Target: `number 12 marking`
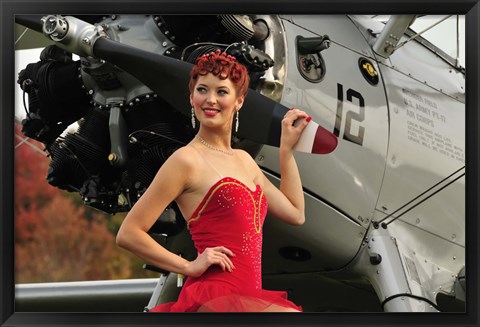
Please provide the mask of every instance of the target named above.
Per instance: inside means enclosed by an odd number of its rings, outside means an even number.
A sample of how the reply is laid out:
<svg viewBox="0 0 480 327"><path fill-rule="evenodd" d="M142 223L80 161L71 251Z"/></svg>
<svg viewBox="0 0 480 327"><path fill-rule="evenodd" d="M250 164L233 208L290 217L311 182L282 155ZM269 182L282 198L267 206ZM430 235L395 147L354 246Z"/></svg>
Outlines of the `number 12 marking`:
<svg viewBox="0 0 480 327"><path fill-rule="evenodd" d="M359 112L347 111L345 118L345 127L343 139L362 146L364 138L365 131L365 127L360 125L358 129L358 135L352 134L352 120L361 123L365 120L365 102L363 96L358 92L352 89L348 89L346 93L346 97L349 102L353 103L353 98L356 98L358 100L358 104ZM343 108L344 100L343 85L337 82L337 95L338 95L336 120L334 130L334 134L339 138L343 115Z"/></svg>

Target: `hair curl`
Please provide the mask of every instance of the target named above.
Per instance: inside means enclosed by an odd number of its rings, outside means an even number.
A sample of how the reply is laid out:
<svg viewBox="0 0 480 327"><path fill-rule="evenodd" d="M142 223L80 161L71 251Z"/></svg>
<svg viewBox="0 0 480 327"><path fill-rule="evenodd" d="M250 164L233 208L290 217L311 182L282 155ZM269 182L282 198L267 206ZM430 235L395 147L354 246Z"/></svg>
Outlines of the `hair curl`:
<svg viewBox="0 0 480 327"><path fill-rule="evenodd" d="M236 61L235 57L226 54L224 51L222 54L220 49L203 55L197 59L191 71L190 76L189 87L190 93L193 93L193 89L199 76L204 76L210 73L223 80L230 79L234 85L238 96L246 95L249 85L250 79L246 67L242 64Z"/></svg>

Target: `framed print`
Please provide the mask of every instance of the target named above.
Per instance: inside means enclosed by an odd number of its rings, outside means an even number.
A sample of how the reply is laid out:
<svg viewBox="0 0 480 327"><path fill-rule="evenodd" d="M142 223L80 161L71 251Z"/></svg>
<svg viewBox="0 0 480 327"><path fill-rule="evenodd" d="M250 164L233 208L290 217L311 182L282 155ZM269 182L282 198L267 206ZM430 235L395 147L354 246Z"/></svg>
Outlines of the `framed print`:
<svg viewBox="0 0 480 327"><path fill-rule="evenodd" d="M158 1L120 2L101 0L94 3L35 1L2 2L1 174L2 242L1 326L66 325L231 325L241 323L256 325L416 325L421 324L478 325L478 177L478 1L354 2L345 1L175 2ZM174 254L177 262L194 262L206 249L222 247L220 263L210 263L203 274L238 264L241 275L203 286L199 278L159 267L129 252L120 234L122 224L174 153L197 138L200 149L226 158L222 164L209 165L208 172L223 178L201 192L205 196L179 198L162 206L152 201L144 212L151 223L145 232L160 246ZM248 89L227 122L229 152L199 138L200 131L213 130L224 112L214 106L197 108L201 91L195 85L197 76L218 76L210 62L195 76L191 69L215 57L246 69ZM285 119L294 112L309 120L291 151L301 184L295 184L285 170L285 129L299 127L301 119L285 124ZM244 183L239 176L253 176L252 171L224 176L222 169L228 171L228 158L235 153L245 155L262 175ZM210 211L238 206L246 207L240 216L250 228L240 231L233 214L222 220ZM304 219L296 220L286 202L300 206ZM157 186L159 203L169 194L168 185ZM299 203L289 190L292 182L303 196ZM234 259L225 243L242 253ZM230 191L227 184L244 191ZM233 105L222 97L219 103Z"/></svg>

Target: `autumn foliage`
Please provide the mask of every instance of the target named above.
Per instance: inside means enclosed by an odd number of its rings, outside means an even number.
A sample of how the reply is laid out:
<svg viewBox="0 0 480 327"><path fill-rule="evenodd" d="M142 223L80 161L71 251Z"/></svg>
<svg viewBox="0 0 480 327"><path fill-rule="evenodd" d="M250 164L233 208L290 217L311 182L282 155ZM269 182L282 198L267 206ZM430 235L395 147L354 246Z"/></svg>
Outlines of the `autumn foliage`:
<svg viewBox="0 0 480 327"><path fill-rule="evenodd" d="M21 140L17 136L15 154L15 261L16 283L50 282L63 281L119 279L138 277L138 268L142 265L133 256L118 248L115 243L115 224L112 232L112 221L118 225L121 221L108 215L87 207L74 199L74 195L49 185L45 179L50 160L46 155L37 149L44 149L43 144L30 139L25 143L20 144ZM16 135L23 137L17 125Z"/></svg>

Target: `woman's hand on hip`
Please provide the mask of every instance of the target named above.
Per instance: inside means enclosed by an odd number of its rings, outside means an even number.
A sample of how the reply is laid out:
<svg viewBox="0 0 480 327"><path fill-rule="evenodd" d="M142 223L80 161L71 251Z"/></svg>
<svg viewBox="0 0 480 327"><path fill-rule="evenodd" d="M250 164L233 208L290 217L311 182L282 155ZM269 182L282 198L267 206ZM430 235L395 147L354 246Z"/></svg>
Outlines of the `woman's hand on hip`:
<svg viewBox="0 0 480 327"><path fill-rule="evenodd" d="M204 273L211 265L219 265L223 271L232 272L235 268L230 258L231 257L235 256L232 251L222 246L218 246L216 247L206 248L203 252L199 254L195 260L191 261L187 269L186 275L194 277L198 277Z"/></svg>

